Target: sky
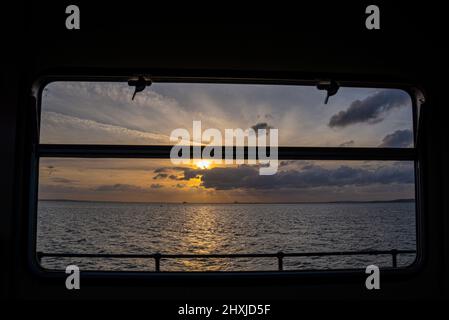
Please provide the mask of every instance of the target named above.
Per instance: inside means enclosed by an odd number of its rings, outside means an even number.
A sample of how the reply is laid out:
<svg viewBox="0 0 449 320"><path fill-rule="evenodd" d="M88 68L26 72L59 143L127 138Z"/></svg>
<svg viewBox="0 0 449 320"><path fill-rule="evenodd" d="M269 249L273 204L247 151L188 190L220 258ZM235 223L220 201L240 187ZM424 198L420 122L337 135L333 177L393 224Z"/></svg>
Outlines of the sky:
<svg viewBox="0 0 449 320"><path fill-rule="evenodd" d="M172 130L182 127L192 132L192 121L201 120L203 130L210 128L223 129L278 128L280 146L361 147L412 147L412 110L410 97L404 91L393 89L358 88L342 88L324 105L325 92L309 86L165 83L155 83L131 100L133 90L126 83L88 82L52 82L43 90L40 143L55 143L165 145L172 144L169 138ZM258 165L222 165L194 159L190 164L174 165L167 159L76 159L44 158L40 162L39 199L50 199L153 202L272 202L391 200L414 197L414 182L413 163L389 161L281 161L278 172L271 176L260 176Z"/></svg>

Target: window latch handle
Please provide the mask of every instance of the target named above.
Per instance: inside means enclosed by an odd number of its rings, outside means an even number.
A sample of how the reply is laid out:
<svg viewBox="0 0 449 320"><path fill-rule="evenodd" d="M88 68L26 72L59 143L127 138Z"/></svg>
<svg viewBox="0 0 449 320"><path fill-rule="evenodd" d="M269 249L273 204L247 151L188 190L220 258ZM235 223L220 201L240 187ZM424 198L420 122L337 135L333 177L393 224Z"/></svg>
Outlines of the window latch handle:
<svg viewBox="0 0 449 320"><path fill-rule="evenodd" d="M139 77L132 78L128 80L128 85L131 86L135 87L134 92L132 98L133 101L137 93L143 91L147 86L151 86L152 82L151 79L148 78L143 76L137 76Z"/></svg>
<svg viewBox="0 0 449 320"><path fill-rule="evenodd" d="M335 95L338 91L340 86L339 85L336 81L332 80L324 80L322 81L318 81L317 85L317 89L322 90L326 90L327 92L324 104L327 104L330 96L331 96Z"/></svg>

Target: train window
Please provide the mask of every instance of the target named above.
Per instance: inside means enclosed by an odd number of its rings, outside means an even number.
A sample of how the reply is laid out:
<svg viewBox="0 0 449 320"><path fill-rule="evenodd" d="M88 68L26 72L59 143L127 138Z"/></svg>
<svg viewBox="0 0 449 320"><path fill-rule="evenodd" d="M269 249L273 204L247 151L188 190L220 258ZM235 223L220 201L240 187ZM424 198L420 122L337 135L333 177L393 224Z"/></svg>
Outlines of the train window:
<svg viewBox="0 0 449 320"><path fill-rule="evenodd" d="M414 103L411 94L401 89L342 85L325 103L325 92L310 84L248 81L220 82L152 79L152 84L133 97L134 90L126 81L56 80L41 87L39 136L34 166L38 188L33 194L37 204L33 210L36 224L34 252L44 270L63 270L68 264L77 264L82 270L97 271L158 272L238 271L293 272L312 270L359 269L372 264L400 270L416 262L418 244L416 178L418 170L415 148ZM250 155L252 137L256 142L257 153L264 145L276 142L267 154L276 164L272 173L262 173L266 166L259 153L251 160ZM181 162L174 161L172 152L175 142L193 151ZM223 152L214 151L213 159L195 152L195 147L202 151L211 144L223 146ZM240 157L236 153L228 160L225 145L244 149ZM227 130L241 131L245 139L228 139ZM185 139L172 138L177 129L186 133Z"/></svg>

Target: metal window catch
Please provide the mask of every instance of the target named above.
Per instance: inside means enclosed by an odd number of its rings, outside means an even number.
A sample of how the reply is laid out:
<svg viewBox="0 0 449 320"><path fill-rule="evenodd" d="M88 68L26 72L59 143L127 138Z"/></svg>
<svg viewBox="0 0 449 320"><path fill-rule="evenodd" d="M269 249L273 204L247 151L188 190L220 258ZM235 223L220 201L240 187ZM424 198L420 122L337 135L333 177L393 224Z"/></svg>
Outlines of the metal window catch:
<svg viewBox="0 0 449 320"><path fill-rule="evenodd" d="M326 90L327 92L326 98L325 99L324 104L327 104L330 96L331 96L335 95L338 91L340 86L339 85L336 81L332 80L321 80L323 81L318 81L317 85L317 89L322 90Z"/></svg>
<svg viewBox="0 0 449 320"><path fill-rule="evenodd" d="M128 81L128 85L131 86L135 87L134 94L133 92L132 100L134 100L136 93L143 91L147 86L151 86L152 82L150 78L143 76L138 76L136 77L130 78Z"/></svg>

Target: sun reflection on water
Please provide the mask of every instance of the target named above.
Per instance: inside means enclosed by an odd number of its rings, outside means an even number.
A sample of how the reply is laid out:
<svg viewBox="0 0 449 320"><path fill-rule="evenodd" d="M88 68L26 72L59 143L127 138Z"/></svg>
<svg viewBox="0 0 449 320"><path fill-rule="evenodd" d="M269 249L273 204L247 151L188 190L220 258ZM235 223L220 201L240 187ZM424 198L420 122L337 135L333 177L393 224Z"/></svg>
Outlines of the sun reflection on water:
<svg viewBox="0 0 449 320"><path fill-rule="evenodd" d="M220 253L216 251L223 247L228 240L225 236L221 226L218 221L217 216L218 212L211 206L201 206L196 208L198 210L189 210L189 214L186 215L183 228L184 230L180 239L181 246L183 247L184 252L195 254L207 254ZM222 270L224 266L230 263L229 259L180 259L179 263L183 270L212 271Z"/></svg>

